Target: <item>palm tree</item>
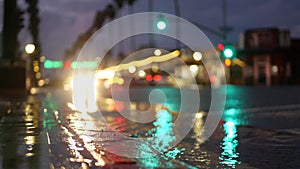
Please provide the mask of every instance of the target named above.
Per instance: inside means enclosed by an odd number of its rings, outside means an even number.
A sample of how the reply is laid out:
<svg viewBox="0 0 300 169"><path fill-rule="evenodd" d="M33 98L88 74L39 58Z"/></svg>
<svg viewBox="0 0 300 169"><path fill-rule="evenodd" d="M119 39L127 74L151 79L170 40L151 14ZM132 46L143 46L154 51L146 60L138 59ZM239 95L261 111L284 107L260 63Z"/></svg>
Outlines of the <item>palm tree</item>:
<svg viewBox="0 0 300 169"><path fill-rule="evenodd" d="M2 55L3 59L11 62L12 65L17 54L17 35L19 31L18 26L17 28L18 24L16 21L18 16L18 10L16 0L4 0L4 8L3 23L3 27L2 50L3 48Z"/></svg>
<svg viewBox="0 0 300 169"><path fill-rule="evenodd" d="M114 0L114 3L107 4L107 5L103 11L97 11L96 15L95 16L94 21L90 28L84 33L78 36L77 40L75 42L72 46L71 49L67 49L65 53L65 59L68 59L68 57L74 57L77 51L81 49L85 42L85 41L82 40L87 40L93 33L103 26L103 22L104 23L106 19L112 19L115 17L117 8L118 9L120 9L124 6L123 4L123 0ZM136 0L127 0L127 3L131 6L133 5ZM114 8L114 4L118 7L116 8L115 6ZM31 0L27 0L29 1Z"/></svg>
<svg viewBox="0 0 300 169"><path fill-rule="evenodd" d="M38 0L26 0L26 2L28 5L27 12L28 12L30 16L29 21L29 28L28 28L32 36L33 43L36 45L36 50L37 48L36 55L36 59L40 56L41 52L39 37L39 25L40 21L39 17Z"/></svg>

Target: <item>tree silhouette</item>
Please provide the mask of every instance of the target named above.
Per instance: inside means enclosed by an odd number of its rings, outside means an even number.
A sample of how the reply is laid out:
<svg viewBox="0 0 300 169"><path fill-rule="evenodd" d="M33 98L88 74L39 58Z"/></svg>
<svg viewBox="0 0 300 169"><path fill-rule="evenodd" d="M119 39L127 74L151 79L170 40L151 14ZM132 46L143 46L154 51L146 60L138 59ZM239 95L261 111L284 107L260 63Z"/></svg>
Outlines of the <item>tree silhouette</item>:
<svg viewBox="0 0 300 169"><path fill-rule="evenodd" d="M90 36L100 28L104 25L103 24L108 17L108 19L112 19L114 18L116 13L116 9L120 9L124 6L123 2L127 2L128 5L132 6L136 0L125 0L127 1L119 0L114 0L114 4L108 4L103 11L97 11L97 12L94 18L94 21L90 28L84 33L80 34L75 42L70 49L68 49L65 51L64 58L67 59L70 57L74 57L77 51L81 49ZM117 6L117 8L115 7L113 6Z"/></svg>
<svg viewBox="0 0 300 169"><path fill-rule="evenodd" d="M38 0L26 0L26 2L28 5L27 12L28 12L30 16L29 21L29 26L28 28L32 36L33 43L36 45L37 52L36 50L36 56L34 57L39 57L41 53L40 43L39 38L39 23L40 23L38 5Z"/></svg>
<svg viewBox="0 0 300 169"><path fill-rule="evenodd" d="M20 28L18 28L19 23L15 21L19 21L18 16L19 11L20 11L17 7L17 5L16 0L4 0L4 15L3 20L4 18L3 25L3 29L2 48L2 55L3 59L10 61L12 65L17 55L17 51L18 46L17 39L18 32L20 31Z"/></svg>
<svg viewBox="0 0 300 169"><path fill-rule="evenodd" d="M19 46L18 39L17 41L18 34L24 26L24 19L23 17L24 13L17 5L17 0L4 0L4 15L3 28L2 49L3 47L2 55L5 60L10 60L11 64L13 64L18 54ZM40 48L39 35L39 31L38 27L40 20L39 21L38 10L38 0L25 0L28 5L28 7L27 12L28 12L30 16L29 25L29 30L32 36L33 43L36 45L37 52L36 53L36 57L38 57L39 56L41 52Z"/></svg>

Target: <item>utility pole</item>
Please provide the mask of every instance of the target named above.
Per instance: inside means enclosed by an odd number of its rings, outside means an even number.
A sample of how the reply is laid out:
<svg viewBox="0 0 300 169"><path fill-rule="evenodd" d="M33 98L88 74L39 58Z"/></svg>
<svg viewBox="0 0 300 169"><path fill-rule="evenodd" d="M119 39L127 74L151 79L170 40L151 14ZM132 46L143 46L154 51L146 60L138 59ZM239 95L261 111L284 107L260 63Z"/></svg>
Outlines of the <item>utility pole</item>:
<svg viewBox="0 0 300 169"><path fill-rule="evenodd" d="M226 45L228 42L227 36L228 32L232 31L232 27L228 26L227 23L227 11L226 0L222 0L222 18L223 24L224 25L220 26L220 31L222 32L223 38L223 43ZM231 83L231 71L230 67L225 67L225 69L226 79L227 83Z"/></svg>
<svg viewBox="0 0 300 169"><path fill-rule="evenodd" d="M179 1L177 0L173 0L175 12L175 14L178 18L179 17L181 16L180 12L180 8ZM176 22L176 34L179 38L180 40L180 27L179 20L177 17ZM176 40L176 48L180 50L180 41L178 40Z"/></svg>
<svg viewBox="0 0 300 169"><path fill-rule="evenodd" d="M226 0L222 0L222 7L223 11L222 9L223 13L223 30L224 42L227 42L227 30L226 32L227 24L227 13L226 4Z"/></svg>
<svg viewBox="0 0 300 169"><path fill-rule="evenodd" d="M154 37L155 36L150 34L149 37L149 44L151 47L155 47ZM153 12L153 0L148 0L148 10L149 12ZM152 31L154 23L153 20L154 19L152 13L150 16L150 27L151 31Z"/></svg>
<svg viewBox="0 0 300 169"><path fill-rule="evenodd" d="M223 24L224 25L220 26L220 31L221 31L223 35L222 34L223 38L223 43L225 43L225 45L228 41L227 36L228 32L232 31L232 27L228 26L227 23L227 7L226 0L222 0L222 20Z"/></svg>
<svg viewBox="0 0 300 169"><path fill-rule="evenodd" d="M134 10L133 9L133 4L135 0L128 0L128 14L133 14ZM136 44L135 37L131 37L130 40L131 50L132 52L135 48ZM131 34L133 34L135 31L135 24L133 19L130 19L131 30Z"/></svg>

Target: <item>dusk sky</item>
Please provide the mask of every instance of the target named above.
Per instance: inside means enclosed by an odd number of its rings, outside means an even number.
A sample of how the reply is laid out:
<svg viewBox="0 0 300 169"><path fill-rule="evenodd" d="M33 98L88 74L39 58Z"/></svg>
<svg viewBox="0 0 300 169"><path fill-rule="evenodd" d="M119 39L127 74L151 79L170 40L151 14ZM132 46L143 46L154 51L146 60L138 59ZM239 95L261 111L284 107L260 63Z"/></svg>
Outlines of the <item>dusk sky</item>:
<svg viewBox="0 0 300 169"><path fill-rule="evenodd" d="M42 46L42 54L50 58L61 59L66 49L71 47L79 34L85 32L93 22L96 11L100 11L104 9L107 4L113 2L113 0L40 0L39 5L41 21L40 26L40 38ZM290 29L292 38L300 38L300 0L227 0L227 24L233 27L233 31L229 33L229 41L233 42L237 42L239 33L251 28L280 27L278 28ZM216 30L222 23L222 0L179 0L180 6L181 17L190 21L201 24ZM162 12L171 14L175 14L174 9L173 0L153 0L154 5L153 10L156 12ZM148 12L148 2L144 0L139 0L133 5L134 12ZM24 44L30 41L30 36L24 28L20 35L21 43ZM221 42L220 38L214 35L204 31L214 44ZM2 31L3 15L3 0L0 0L0 28ZM123 9L117 13L117 17L127 15L127 4ZM19 0L20 7L24 8L25 6L23 1Z"/></svg>

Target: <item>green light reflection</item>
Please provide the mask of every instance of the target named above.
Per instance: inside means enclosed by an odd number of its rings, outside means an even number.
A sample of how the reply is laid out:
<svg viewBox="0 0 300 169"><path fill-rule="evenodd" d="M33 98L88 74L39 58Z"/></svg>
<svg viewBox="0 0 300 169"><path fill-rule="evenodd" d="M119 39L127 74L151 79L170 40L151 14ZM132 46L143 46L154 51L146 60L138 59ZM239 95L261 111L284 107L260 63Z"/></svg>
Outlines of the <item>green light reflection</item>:
<svg viewBox="0 0 300 169"><path fill-rule="evenodd" d="M228 109L224 111L223 118L226 121L233 121L235 125L243 125L247 124L247 122L240 109L232 108L230 109Z"/></svg>
<svg viewBox="0 0 300 169"><path fill-rule="evenodd" d="M167 160L171 159L175 159L178 154L183 154L184 148L181 149L175 148L170 149L170 144L177 138L174 134L173 129L172 114L170 113L166 110L159 110L157 113L157 118L155 122L153 122L154 128L148 131L145 135L150 136L144 144L140 145L139 149L142 156L149 156L149 157L141 159L140 158L141 166L142 166L146 168L157 168L162 167L163 164L164 166L165 167L169 168L173 168L175 167L172 161L164 161L164 163L161 159ZM163 152L163 154L160 153L158 152ZM158 153L160 154L156 155Z"/></svg>
<svg viewBox="0 0 300 169"><path fill-rule="evenodd" d="M238 136L236 123L235 122L230 120L231 121L228 121L223 125L225 134L225 138L224 136L221 146L221 147L223 151L220 156L219 158L221 161L220 163L228 166L234 168L237 166L235 165L242 163L238 160L239 156L239 153L236 149L239 143L238 144L237 136Z"/></svg>
<svg viewBox="0 0 300 169"><path fill-rule="evenodd" d="M43 105L44 109L43 113L44 117L43 123L43 127L48 131L52 130L52 129L57 127L57 123L54 116L53 111L59 108L56 108L59 106L55 105L55 103L50 97L46 97Z"/></svg>

